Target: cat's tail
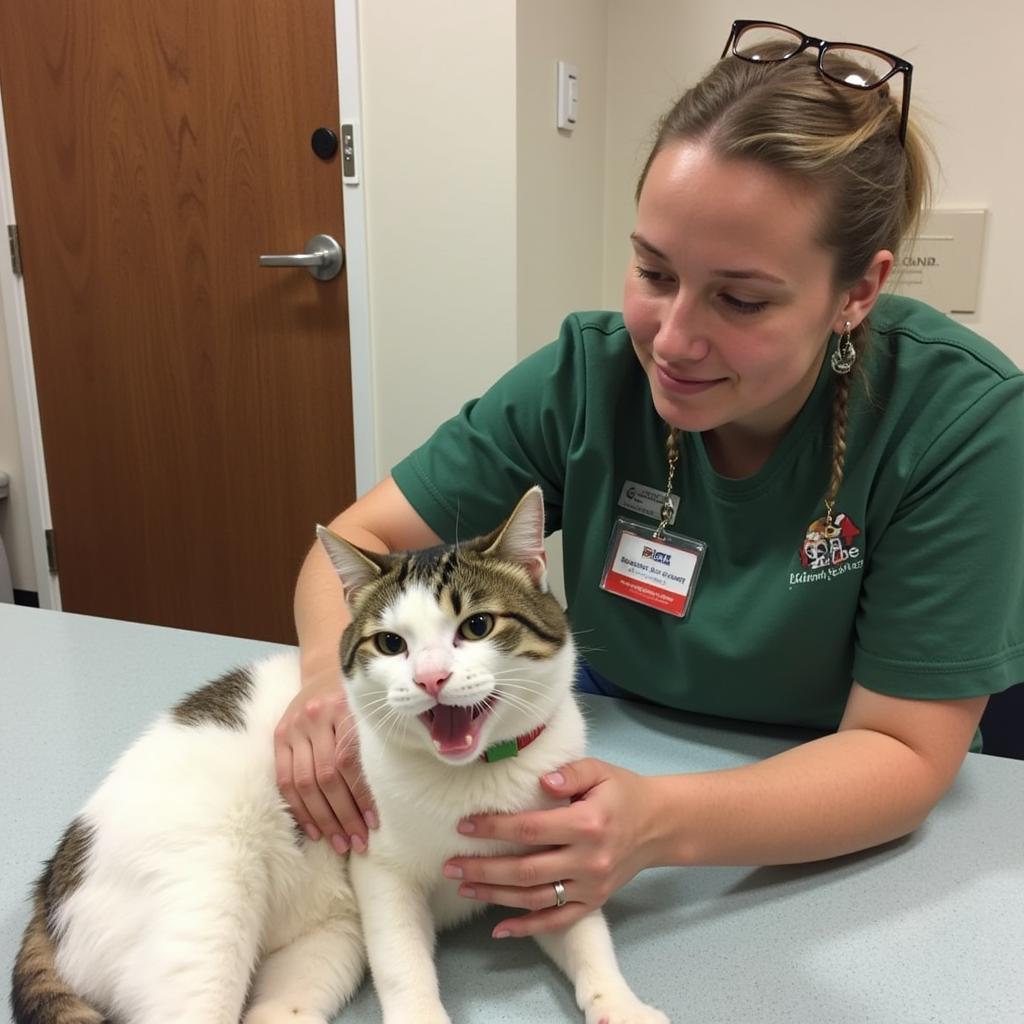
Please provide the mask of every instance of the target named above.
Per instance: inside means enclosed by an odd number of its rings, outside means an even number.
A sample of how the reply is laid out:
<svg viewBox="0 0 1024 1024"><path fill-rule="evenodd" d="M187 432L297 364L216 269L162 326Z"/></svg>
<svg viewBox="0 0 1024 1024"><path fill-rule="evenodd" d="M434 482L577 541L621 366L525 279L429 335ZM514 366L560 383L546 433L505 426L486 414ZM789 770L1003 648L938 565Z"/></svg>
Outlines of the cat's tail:
<svg viewBox="0 0 1024 1024"><path fill-rule="evenodd" d="M63 981L56 968L54 944L47 923L46 898L46 875L36 884L34 914L27 928L14 965L11 996L11 1007L15 1024L110 1024L107 1018L90 1007Z"/></svg>

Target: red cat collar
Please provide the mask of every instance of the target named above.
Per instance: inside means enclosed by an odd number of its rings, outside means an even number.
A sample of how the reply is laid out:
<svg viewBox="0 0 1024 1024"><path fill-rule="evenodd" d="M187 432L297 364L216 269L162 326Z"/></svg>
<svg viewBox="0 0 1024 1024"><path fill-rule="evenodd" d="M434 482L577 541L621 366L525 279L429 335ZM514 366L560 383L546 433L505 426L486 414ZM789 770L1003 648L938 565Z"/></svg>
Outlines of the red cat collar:
<svg viewBox="0 0 1024 1024"><path fill-rule="evenodd" d="M545 728L543 724L531 731L518 737L497 743L491 746L480 756L481 760L491 763L515 756L523 749L535 740Z"/></svg>

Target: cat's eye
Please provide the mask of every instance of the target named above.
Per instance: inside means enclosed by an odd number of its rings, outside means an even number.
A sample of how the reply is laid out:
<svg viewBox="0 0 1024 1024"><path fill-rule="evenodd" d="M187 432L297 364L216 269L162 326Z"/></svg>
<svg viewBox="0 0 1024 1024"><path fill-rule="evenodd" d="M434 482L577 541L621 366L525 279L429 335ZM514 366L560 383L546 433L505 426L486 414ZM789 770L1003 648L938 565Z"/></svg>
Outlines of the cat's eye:
<svg viewBox="0 0 1024 1024"><path fill-rule="evenodd" d="M394 633L388 632L382 632L375 635L375 642L378 650L384 655L393 656L403 653L406 649L406 643L402 637Z"/></svg>
<svg viewBox="0 0 1024 1024"><path fill-rule="evenodd" d="M462 637L468 640L479 640L488 636L493 630L495 623L494 616L488 613L481 613L471 616L463 621L459 627L459 632Z"/></svg>

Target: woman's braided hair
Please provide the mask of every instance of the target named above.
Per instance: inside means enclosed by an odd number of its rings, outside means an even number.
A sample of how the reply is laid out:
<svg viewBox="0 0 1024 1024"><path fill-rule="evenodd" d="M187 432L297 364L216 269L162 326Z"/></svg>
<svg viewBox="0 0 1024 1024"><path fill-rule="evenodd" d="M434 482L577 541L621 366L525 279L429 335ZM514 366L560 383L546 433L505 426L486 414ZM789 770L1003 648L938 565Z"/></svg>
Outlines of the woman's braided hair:
<svg viewBox="0 0 1024 1024"><path fill-rule="evenodd" d="M878 250L888 249L898 256L901 242L912 234L930 193L929 145L913 121L907 127L905 145L899 142L900 109L887 84L873 90L859 90L828 81L817 70L816 55L802 54L779 63L757 63L730 56L719 61L697 84L686 92L659 122L656 138L636 187L638 200L652 161L664 147L680 141L702 142L721 159L750 160L823 191L826 201L819 242L835 254L834 285L839 292L862 278ZM825 503L830 513L843 479L847 430L853 377L861 375L870 332L867 319L853 330L850 338L859 359L853 374L836 375L832 411L832 463ZM864 74L854 63L835 70Z"/></svg>

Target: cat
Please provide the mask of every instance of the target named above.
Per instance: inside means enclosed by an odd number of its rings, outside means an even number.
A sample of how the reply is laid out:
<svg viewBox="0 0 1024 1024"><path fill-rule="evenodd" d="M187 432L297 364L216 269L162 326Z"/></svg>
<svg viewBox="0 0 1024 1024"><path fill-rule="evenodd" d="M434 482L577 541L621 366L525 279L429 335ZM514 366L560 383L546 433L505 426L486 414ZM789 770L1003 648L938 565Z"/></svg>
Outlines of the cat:
<svg viewBox="0 0 1024 1024"><path fill-rule="evenodd" d="M572 693L576 654L564 613L546 585L541 490L533 487L496 531L464 544L385 556L363 551L320 526L317 533L341 580L352 620L343 633L339 651L365 773L381 820L364 855L340 858L326 842L312 842L298 829L276 787L271 733L301 684L297 654L290 651L229 674L182 699L125 753L67 831L35 887L35 909L16 961L11 1001L17 1024L238 1024L325 1024L359 986L368 960L386 1024L451 1024L440 998L433 958L434 934L484 910L482 903L457 896L458 883L441 877L449 857L511 851L509 844L465 838L455 828L466 814L554 806L540 791L538 777L584 754L584 723ZM540 945L570 977L587 1024L668 1024L665 1015L639 1001L620 974L603 915L595 910L561 932L538 937Z"/></svg>

